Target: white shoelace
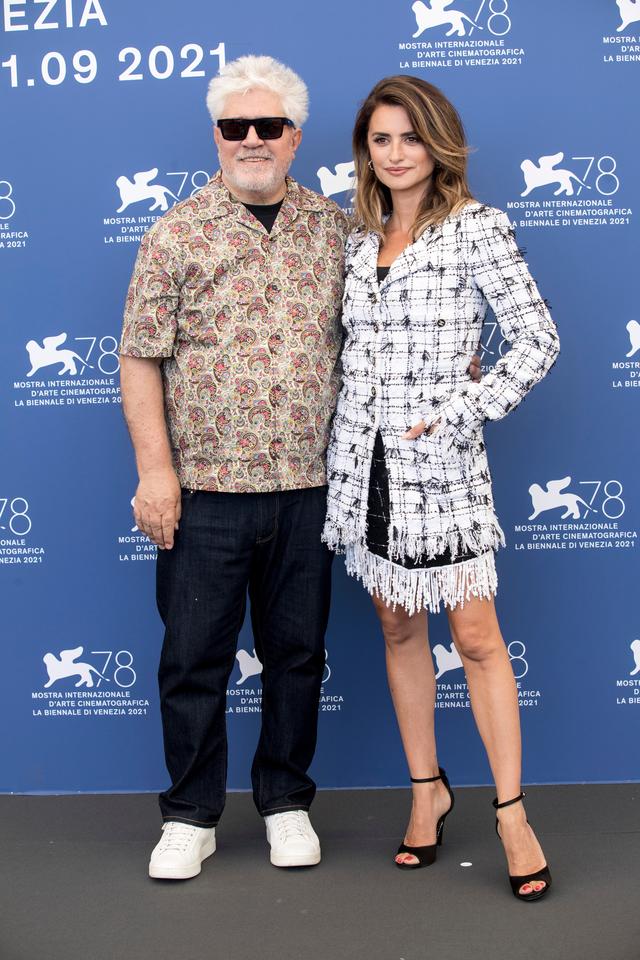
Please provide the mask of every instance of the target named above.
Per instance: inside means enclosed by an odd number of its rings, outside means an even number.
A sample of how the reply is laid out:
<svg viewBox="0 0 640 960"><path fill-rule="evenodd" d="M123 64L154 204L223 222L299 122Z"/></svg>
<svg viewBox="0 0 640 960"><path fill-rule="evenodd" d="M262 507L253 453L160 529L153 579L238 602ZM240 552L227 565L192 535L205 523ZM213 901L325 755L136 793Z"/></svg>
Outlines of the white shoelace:
<svg viewBox="0 0 640 960"><path fill-rule="evenodd" d="M310 839L308 832L307 823L302 811L298 810L280 814L276 816L275 822L280 840L284 842L291 840L301 839L306 840Z"/></svg>
<svg viewBox="0 0 640 960"><path fill-rule="evenodd" d="M173 821L169 821L165 826L160 844L160 852L174 851L184 853L194 838L197 828L191 825Z"/></svg>

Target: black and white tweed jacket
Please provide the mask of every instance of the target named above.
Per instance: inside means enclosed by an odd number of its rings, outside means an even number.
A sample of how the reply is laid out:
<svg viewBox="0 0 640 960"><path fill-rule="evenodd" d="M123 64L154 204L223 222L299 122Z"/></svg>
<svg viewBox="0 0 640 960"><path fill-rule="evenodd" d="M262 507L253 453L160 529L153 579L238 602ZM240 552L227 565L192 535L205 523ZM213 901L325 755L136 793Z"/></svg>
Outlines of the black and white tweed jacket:
<svg viewBox="0 0 640 960"><path fill-rule="evenodd" d="M518 248L506 213L472 201L460 213L449 215L442 224L428 229L394 261L385 280L378 285L376 270L379 241L375 234L354 233L348 241L343 316L345 338L342 355L343 380L328 450L328 513L322 539L334 550L364 549L370 464L376 431L382 432L389 474L391 521L389 531L389 557L439 555L447 546L455 557L466 550L480 555L505 543L494 509L489 471L482 433L483 422L500 418L512 411L552 366L560 349L556 329ZM479 383L471 382L467 368L480 343L481 327L489 304L511 349ZM409 441L400 436L422 418L428 426L439 420L437 432Z"/></svg>

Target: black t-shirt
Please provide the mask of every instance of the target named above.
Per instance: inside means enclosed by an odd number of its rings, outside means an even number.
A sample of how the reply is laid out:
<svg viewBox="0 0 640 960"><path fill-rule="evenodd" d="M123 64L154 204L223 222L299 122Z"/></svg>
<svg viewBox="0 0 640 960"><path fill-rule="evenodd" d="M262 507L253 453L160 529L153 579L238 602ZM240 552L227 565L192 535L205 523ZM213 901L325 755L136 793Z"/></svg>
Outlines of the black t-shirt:
<svg viewBox="0 0 640 960"><path fill-rule="evenodd" d="M283 201L281 200L276 203L264 205L252 204L244 204L247 210L262 223L266 230L270 233L274 224Z"/></svg>

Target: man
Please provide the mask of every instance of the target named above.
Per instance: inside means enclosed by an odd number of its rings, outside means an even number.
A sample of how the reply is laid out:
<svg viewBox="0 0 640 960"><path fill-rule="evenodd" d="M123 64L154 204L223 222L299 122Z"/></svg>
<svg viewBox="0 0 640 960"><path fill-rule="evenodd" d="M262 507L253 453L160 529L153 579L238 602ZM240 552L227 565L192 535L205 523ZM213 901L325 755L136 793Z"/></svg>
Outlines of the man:
<svg viewBox="0 0 640 960"><path fill-rule="evenodd" d="M283 867L311 865L320 861L320 844L307 815L316 787L307 772L314 753L330 593L331 554L320 541L326 498L324 455L338 388L339 317L347 220L338 207L286 176L302 137L308 98L303 80L272 58L250 56L229 63L210 84L208 99L221 170L193 197L176 205L151 228L141 243L127 299L121 348L122 398L140 475L134 503L136 523L158 545L157 602L166 629L159 672L165 754L172 785L160 797L164 833L151 855L149 874L154 878L185 879L200 873L202 860L215 852L215 830L225 802L227 749L224 701L249 590L255 647L263 666L262 729L252 768L253 800L265 820L272 864Z"/></svg>

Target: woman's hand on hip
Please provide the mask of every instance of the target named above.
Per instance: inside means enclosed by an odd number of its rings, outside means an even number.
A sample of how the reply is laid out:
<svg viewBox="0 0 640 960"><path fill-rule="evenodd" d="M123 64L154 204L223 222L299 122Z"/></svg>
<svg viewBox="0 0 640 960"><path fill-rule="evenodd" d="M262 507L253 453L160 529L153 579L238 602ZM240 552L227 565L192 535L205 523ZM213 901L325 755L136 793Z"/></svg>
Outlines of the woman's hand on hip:
<svg viewBox="0 0 640 960"><path fill-rule="evenodd" d="M438 419L427 428L426 423L422 420L402 435L402 439L412 440L416 439L426 432L428 436L436 433L440 425L440 420ZM472 358L468 368L468 372L472 381L479 382L482 377L481 361L479 355L475 354Z"/></svg>
<svg viewBox="0 0 640 960"><path fill-rule="evenodd" d="M440 420L438 419L428 427L424 421L422 420L417 424L411 428L406 433L402 435L402 439L412 440L416 439L424 433L428 435L433 435L438 429L440 425Z"/></svg>
<svg viewBox="0 0 640 960"><path fill-rule="evenodd" d="M474 354L470 362L468 370L471 380L478 383L481 380L482 376L481 360L479 354Z"/></svg>

